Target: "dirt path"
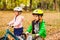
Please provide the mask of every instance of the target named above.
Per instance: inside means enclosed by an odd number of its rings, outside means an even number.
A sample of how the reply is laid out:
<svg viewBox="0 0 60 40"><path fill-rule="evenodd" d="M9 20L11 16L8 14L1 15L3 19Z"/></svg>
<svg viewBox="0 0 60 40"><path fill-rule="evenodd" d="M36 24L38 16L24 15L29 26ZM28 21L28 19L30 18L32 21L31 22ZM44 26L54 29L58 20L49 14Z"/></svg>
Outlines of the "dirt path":
<svg viewBox="0 0 60 40"><path fill-rule="evenodd" d="M46 40L60 40L60 32L57 31L60 31L60 13L58 12L55 13L49 12L48 13L44 13L44 17L43 17L46 23L47 36L45 39ZM4 34L4 32L6 29L6 24L12 19L14 15L13 12L7 11L3 11L1 12L0 10L0 32L3 31L3 33L0 33L1 35L0 36ZM25 18L25 20L23 24L24 28L24 32L25 31L33 19L33 15L32 17L31 12L23 12L23 14L22 14Z"/></svg>

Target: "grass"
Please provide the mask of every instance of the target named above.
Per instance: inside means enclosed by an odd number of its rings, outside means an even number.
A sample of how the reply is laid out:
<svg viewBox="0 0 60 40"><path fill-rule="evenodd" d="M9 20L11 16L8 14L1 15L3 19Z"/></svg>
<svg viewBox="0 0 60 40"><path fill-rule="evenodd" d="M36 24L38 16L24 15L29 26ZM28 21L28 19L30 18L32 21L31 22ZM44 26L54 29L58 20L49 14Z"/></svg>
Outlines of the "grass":
<svg viewBox="0 0 60 40"><path fill-rule="evenodd" d="M60 34L56 33L57 34L57 37L56 36L54 36L56 34L52 35L53 37L51 38L51 35L49 36L49 34L55 33L55 32L60 31L60 13L59 12L50 12L51 11L47 12L46 10L44 14L44 17L43 18L45 21L46 22L47 37L45 39L48 40L48 39L50 40L51 39L51 40L55 40L55 39L58 40L58 38L59 36L58 36ZM1 36L4 36L5 33L6 32L6 28L8 27L6 26L9 21L12 20L12 18L14 17L14 12L11 11L0 11L0 38ZM32 12L24 12L22 14L24 16L25 19L25 21L23 22L24 32L25 32L28 26L28 27L33 19L33 17L32 14L31 14ZM14 30L12 28L10 30ZM50 38L50 39L49 38Z"/></svg>

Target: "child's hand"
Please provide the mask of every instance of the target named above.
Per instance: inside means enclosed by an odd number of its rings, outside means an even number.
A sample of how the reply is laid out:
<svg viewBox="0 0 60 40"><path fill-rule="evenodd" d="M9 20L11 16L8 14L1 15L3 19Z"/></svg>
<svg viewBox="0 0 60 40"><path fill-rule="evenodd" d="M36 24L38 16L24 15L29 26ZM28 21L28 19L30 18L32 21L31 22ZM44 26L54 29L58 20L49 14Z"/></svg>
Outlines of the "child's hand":
<svg viewBox="0 0 60 40"><path fill-rule="evenodd" d="M13 28L14 26L10 24L7 24L7 26L9 26Z"/></svg>
<svg viewBox="0 0 60 40"><path fill-rule="evenodd" d="M39 34L37 34L36 33L35 38L38 38L39 36Z"/></svg>
<svg viewBox="0 0 60 40"><path fill-rule="evenodd" d="M29 35L29 32L24 33L27 35Z"/></svg>
<svg viewBox="0 0 60 40"><path fill-rule="evenodd" d="M11 24L7 24L7 26L11 26Z"/></svg>
<svg viewBox="0 0 60 40"><path fill-rule="evenodd" d="M39 36L39 34L36 34L36 36Z"/></svg>
<svg viewBox="0 0 60 40"><path fill-rule="evenodd" d="M29 34L28 32L25 33L26 35L27 38Z"/></svg>

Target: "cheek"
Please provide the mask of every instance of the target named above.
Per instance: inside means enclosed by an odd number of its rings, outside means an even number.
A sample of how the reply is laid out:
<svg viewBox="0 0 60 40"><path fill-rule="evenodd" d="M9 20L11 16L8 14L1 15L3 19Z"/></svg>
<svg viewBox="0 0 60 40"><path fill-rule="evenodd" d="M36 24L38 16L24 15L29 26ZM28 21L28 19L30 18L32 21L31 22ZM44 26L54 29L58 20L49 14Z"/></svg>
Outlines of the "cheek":
<svg viewBox="0 0 60 40"><path fill-rule="evenodd" d="M18 12L15 12L15 15L18 15Z"/></svg>
<svg viewBox="0 0 60 40"><path fill-rule="evenodd" d="M35 19L35 17L32 18Z"/></svg>
<svg viewBox="0 0 60 40"><path fill-rule="evenodd" d="M42 19L42 17L38 17L41 19Z"/></svg>
<svg viewBox="0 0 60 40"><path fill-rule="evenodd" d="M38 20L38 17L36 17L36 20Z"/></svg>

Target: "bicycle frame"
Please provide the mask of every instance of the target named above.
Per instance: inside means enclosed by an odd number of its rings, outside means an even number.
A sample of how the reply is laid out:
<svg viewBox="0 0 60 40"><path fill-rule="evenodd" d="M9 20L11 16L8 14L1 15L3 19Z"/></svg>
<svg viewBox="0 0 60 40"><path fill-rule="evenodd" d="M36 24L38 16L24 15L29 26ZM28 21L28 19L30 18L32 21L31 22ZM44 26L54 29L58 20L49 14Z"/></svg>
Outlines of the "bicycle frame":
<svg viewBox="0 0 60 40"><path fill-rule="evenodd" d="M15 35L10 32L9 28L7 28L6 33L4 36L4 39L2 40L8 40L6 39L8 36L8 34L12 36L15 40L19 40L19 38L15 36ZM21 34L24 35L25 39L26 40L26 34L24 33ZM27 39L31 40L29 38L33 39L32 38L32 36L28 36L30 37ZM38 38L34 37L33 40L37 39ZM30 35L30 34L29 33L29 35Z"/></svg>
<svg viewBox="0 0 60 40"><path fill-rule="evenodd" d="M20 40L18 38L9 31L9 29L7 29L6 32L5 37L4 35L5 39L3 40L6 40L6 37L8 37L8 34L12 36L15 40Z"/></svg>

